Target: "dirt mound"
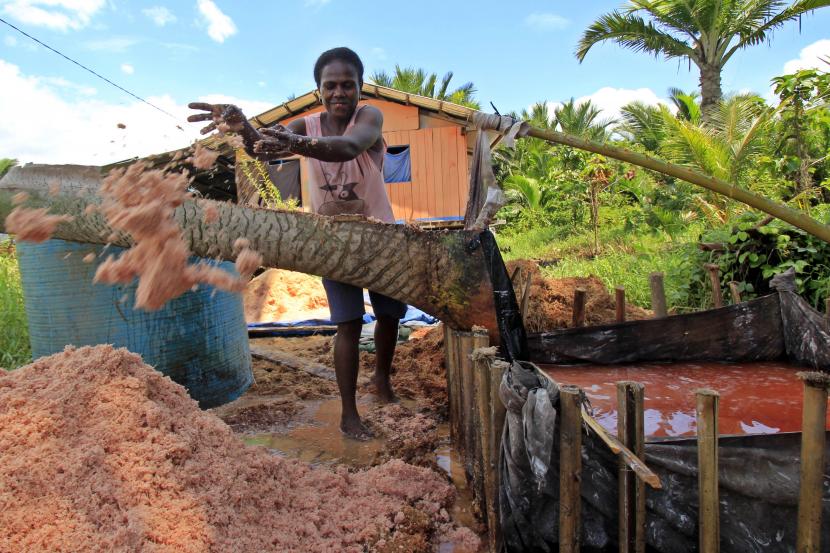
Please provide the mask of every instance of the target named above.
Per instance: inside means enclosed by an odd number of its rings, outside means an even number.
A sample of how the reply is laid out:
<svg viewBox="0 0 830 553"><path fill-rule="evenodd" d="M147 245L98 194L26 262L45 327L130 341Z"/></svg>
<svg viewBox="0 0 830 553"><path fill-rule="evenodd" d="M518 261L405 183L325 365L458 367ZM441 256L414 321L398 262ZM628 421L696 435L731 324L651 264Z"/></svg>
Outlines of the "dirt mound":
<svg viewBox="0 0 830 553"><path fill-rule="evenodd" d="M74 348L42 359L11 373L0 374L0 450L5 454L0 469L0 528L0 551L102 551L123 550L168 551L362 551L371 546L380 549L397 540L413 544L411 550L420 550L439 533L460 538L471 534L453 531L445 511L454 495L452 487L432 471L396 460L365 471L313 469L303 463L271 455L262 449L245 446L221 420L199 408L183 388L141 362L140 356L109 346ZM414 536L411 532L414 518L422 522Z"/></svg>
<svg viewBox="0 0 830 553"><path fill-rule="evenodd" d="M385 438L386 444L385 459L396 458L421 466L435 467L435 453L438 443L437 422L432 418L418 413L414 413L402 405L392 403L370 411L366 414L365 419L375 433Z"/></svg>
<svg viewBox="0 0 830 553"><path fill-rule="evenodd" d="M604 283L596 276L554 279L544 277L535 263L527 260L518 260L507 263L508 273L512 274L517 267L521 267L516 294L520 302L526 276L529 271L532 279L525 323L527 332L543 332L572 326L574 290L583 287L586 291L585 326L592 326L615 322L616 313L615 300L610 294ZM650 312L634 305L626 305L626 320L646 319L652 316Z"/></svg>
<svg viewBox="0 0 830 553"><path fill-rule="evenodd" d="M287 321L329 317L327 298L320 277L279 269L268 269L250 282L244 293L244 305L246 321L250 323Z"/></svg>
<svg viewBox="0 0 830 553"><path fill-rule="evenodd" d="M393 372L392 381L394 389L399 395L416 400L420 408L445 418L448 398L444 358L443 326L414 330L408 341L397 346L393 362Z"/></svg>

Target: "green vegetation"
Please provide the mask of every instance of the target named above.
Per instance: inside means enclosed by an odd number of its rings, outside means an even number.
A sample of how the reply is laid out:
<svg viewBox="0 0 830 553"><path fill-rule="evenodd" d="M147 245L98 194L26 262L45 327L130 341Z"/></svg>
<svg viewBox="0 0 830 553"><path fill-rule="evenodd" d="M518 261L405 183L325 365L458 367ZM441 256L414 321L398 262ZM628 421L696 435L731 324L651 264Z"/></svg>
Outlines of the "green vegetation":
<svg viewBox="0 0 830 553"><path fill-rule="evenodd" d="M830 293L830 245L782 222L766 218L742 204L679 180L586 152L531 138L519 141L515 149L496 150L496 173L506 192L509 201L499 214L508 224L499 230L499 241L508 259L526 258L539 260L545 274L553 277L598 275L608 286L625 285L629 302L649 307L648 273L664 271L668 306L678 312L708 307L712 300L703 264L711 261L720 265L725 292L729 281L738 281L745 299L768 291L768 279L792 267L796 271L799 292L819 308ZM620 121L600 121L599 110L588 102L576 105L572 101L551 113L543 101L517 116L537 127L561 131L595 141L605 141L710 175L801 211L823 223L830 223L830 75L825 71L805 70L773 79L778 100L773 106L755 94L729 95L712 105L704 118L699 95L675 89L668 91L673 106L651 106L635 102L623 107Z"/></svg>
<svg viewBox="0 0 830 553"><path fill-rule="evenodd" d="M0 326L3 330L0 334L0 368L13 369L31 360L27 322L23 302L23 297L18 268L13 246L10 240L0 242L0 307Z"/></svg>
<svg viewBox="0 0 830 553"><path fill-rule="evenodd" d="M468 82L452 90L448 87L453 76L453 72L447 72L439 82L437 73L427 73L425 69L410 67L403 68L396 64L394 73L390 75L384 71L376 71L369 77L370 81L380 85L423 96L430 97L477 109L481 107L474 97L476 89L472 82Z"/></svg>

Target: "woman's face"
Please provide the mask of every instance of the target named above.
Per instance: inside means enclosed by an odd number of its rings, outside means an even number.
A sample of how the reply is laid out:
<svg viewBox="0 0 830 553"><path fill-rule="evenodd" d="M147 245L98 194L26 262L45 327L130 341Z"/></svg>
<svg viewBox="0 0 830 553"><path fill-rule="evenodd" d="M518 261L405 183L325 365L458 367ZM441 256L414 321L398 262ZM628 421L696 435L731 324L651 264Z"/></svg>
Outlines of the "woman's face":
<svg viewBox="0 0 830 553"><path fill-rule="evenodd" d="M320 92L322 97L323 104L328 113L336 118L347 119L351 117L358 104L360 93L360 84L357 70L352 65L338 60L334 60L323 67L321 74Z"/></svg>

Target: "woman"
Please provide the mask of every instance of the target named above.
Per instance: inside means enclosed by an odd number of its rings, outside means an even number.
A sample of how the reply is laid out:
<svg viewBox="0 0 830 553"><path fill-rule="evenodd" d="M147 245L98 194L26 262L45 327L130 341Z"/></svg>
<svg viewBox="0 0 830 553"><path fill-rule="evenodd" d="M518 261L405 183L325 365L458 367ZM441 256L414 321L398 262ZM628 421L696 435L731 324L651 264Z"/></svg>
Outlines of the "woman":
<svg viewBox="0 0 830 553"><path fill-rule="evenodd" d="M363 64L355 52L343 47L325 51L314 65L314 76L325 111L295 120L285 126L255 130L237 106L191 103L188 107L210 112L189 116L188 121L213 121L201 131L205 134L217 128L240 133L248 153L263 161L297 154L309 158L309 191L312 211L324 215L359 214L389 223L395 222L383 179L383 164L385 145L382 135L383 116L374 106L358 104L363 81ZM358 415L355 396L359 362L358 348L364 310L362 289L323 278L333 323L337 323L334 351L335 369L342 402L341 429L349 437L367 439L372 436ZM376 368L373 380L380 400L388 402L396 400L390 384L391 365L398 333L398 322L406 310L406 305L396 300L370 291L370 297L377 320L375 330Z"/></svg>

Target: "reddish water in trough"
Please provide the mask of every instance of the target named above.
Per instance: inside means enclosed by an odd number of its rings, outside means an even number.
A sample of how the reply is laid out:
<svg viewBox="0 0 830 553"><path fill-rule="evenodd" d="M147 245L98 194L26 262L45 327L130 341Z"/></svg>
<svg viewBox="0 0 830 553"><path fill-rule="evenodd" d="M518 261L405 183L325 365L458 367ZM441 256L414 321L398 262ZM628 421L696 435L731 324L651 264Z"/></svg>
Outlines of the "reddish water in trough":
<svg viewBox="0 0 830 553"><path fill-rule="evenodd" d="M626 380L639 382L645 385L645 431L647 437L676 436L693 436L696 432L695 409L695 389L710 388L720 393L719 414L719 431L721 435L752 434L766 434L801 431L803 385L795 374L805 368L774 362L740 364L702 363L648 364L609 366L590 365L574 366L540 366L559 383L576 385L582 388L591 402L595 417L604 428L616 435L617 413L616 382Z"/></svg>

